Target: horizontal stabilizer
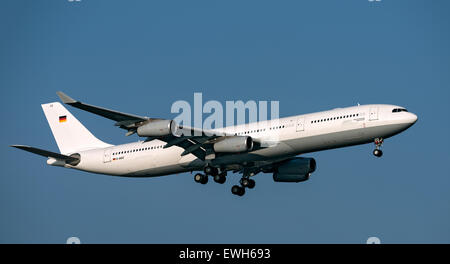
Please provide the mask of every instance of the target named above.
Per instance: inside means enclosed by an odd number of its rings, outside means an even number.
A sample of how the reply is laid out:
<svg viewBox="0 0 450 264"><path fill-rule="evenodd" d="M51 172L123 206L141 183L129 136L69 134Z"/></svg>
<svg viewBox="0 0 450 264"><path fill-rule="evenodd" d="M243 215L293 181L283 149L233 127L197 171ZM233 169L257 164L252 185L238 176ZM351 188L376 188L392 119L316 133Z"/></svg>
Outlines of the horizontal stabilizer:
<svg viewBox="0 0 450 264"><path fill-rule="evenodd" d="M50 158L52 158L65 161L67 163L72 164L70 163L75 163L79 161L79 158L69 156L57 153L44 150L28 146L22 145L11 145L11 147L14 147L20 149L39 155Z"/></svg>

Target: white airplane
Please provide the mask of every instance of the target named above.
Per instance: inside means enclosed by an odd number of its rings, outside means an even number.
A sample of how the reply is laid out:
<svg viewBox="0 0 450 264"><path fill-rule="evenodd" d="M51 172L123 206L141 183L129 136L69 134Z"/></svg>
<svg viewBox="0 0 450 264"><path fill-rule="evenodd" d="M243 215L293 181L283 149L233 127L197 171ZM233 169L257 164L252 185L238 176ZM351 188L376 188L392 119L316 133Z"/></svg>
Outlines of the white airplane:
<svg viewBox="0 0 450 264"><path fill-rule="evenodd" d="M90 105L75 100L58 91L59 98L66 104L104 117L116 121L115 125L127 130L127 136L135 133L146 140L120 145L110 145L92 135L59 101L41 105L45 114L61 154L22 145L12 145L17 148L47 157L47 164L102 174L129 177L154 177L184 172L203 171L194 175L195 182L206 184L210 175L219 184L225 183L227 171L243 173L239 184L232 187L232 193L241 196L245 193L245 188L253 188L256 182L250 178L260 172L273 174L274 182L305 182L316 169L314 158L296 157L301 154L374 142L376 147L373 153L377 158L382 156L381 146L384 140L407 129L417 121L417 116L400 106L379 104L373 105L362 105L278 119L228 127L207 131L178 125L172 120L149 118L120 112Z"/></svg>

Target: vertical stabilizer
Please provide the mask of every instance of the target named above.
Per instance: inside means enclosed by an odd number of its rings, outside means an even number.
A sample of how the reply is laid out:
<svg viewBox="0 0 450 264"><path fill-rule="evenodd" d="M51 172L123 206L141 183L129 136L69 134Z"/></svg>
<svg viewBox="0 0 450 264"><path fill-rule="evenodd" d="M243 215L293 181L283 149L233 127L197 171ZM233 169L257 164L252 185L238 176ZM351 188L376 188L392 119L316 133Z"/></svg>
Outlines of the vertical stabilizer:
<svg viewBox="0 0 450 264"><path fill-rule="evenodd" d="M98 139L85 127L62 105L58 102L52 102L54 103L43 104L41 105L59 149L61 153L68 154L84 150L109 147L109 146L113 146Z"/></svg>

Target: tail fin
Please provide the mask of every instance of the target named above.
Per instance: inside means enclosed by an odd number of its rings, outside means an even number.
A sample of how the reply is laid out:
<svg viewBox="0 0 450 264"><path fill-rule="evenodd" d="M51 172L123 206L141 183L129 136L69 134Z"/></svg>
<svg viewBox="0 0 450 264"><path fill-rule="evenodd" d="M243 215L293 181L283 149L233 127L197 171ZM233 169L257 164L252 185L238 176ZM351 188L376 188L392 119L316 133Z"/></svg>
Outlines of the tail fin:
<svg viewBox="0 0 450 264"><path fill-rule="evenodd" d="M98 139L77 120L65 107L58 102L50 103L41 105L50 127L59 149L61 153L67 154L79 151L98 148L104 148L112 145L103 142Z"/></svg>

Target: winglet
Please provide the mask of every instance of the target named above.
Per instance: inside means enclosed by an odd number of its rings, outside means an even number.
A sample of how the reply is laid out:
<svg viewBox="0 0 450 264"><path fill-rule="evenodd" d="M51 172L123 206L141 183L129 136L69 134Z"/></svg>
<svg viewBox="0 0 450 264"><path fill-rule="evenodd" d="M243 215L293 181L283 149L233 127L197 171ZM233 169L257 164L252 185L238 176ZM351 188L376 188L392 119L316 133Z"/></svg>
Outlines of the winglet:
<svg viewBox="0 0 450 264"><path fill-rule="evenodd" d="M76 103L77 101L60 91L58 91L57 94L62 101L63 103L67 104Z"/></svg>

